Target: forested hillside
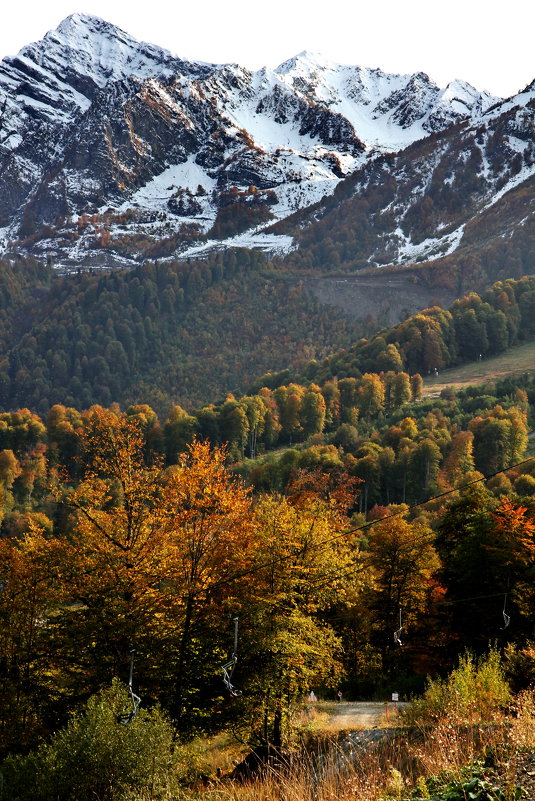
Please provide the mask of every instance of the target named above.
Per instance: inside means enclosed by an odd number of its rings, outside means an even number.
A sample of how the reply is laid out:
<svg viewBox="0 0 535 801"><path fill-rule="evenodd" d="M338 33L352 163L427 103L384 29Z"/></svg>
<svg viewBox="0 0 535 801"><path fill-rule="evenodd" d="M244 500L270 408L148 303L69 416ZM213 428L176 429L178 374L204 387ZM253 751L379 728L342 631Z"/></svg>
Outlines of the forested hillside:
<svg viewBox="0 0 535 801"><path fill-rule="evenodd" d="M355 198L340 207L333 206L332 214L327 213L325 219L305 229L299 249L285 259L287 269L319 270L323 275L329 273L348 275L356 269L362 277L369 275L386 282L396 276L406 277L430 289L444 287L459 296L468 291L480 291L495 280L517 279L534 272L534 221L525 213L532 208L532 182L528 181L520 187L510 192L494 206L466 225L461 244L455 252L429 260L424 256L419 256L404 266L391 265L380 270L370 269L367 258L356 259L365 235L361 229L370 226L368 205ZM378 217L385 232L389 230L379 212ZM522 219L522 226L516 226L514 221ZM414 220L422 219L418 212Z"/></svg>
<svg viewBox="0 0 535 801"><path fill-rule="evenodd" d="M228 715L248 742L282 743L292 702L304 691L340 686L352 697L368 696L395 685L403 693L421 688L425 674L446 668L465 646L482 653L490 639L509 649L511 678L521 687L532 675L534 536L535 460L526 458L528 422L535 400L533 377L419 402L421 378L392 370L304 386L292 384L198 410L194 417L176 406L164 422L146 405L107 410L95 406L83 413L56 404L44 420L26 409L0 415L0 472L2 512L0 617L5 646L1 670L0 728L4 750L25 750L117 675L125 676L129 648L136 647L137 689L146 706L157 701L169 710L182 737L225 727ZM229 706L220 668L230 647L230 617L240 614L240 661L233 680L244 694ZM504 598L511 624L503 628ZM391 635L401 627L404 648Z"/></svg>
<svg viewBox="0 0 535 801"><path fill-rule="evenodd" d="M11 337L7 324L0 354L0 403L5 409L25 405L44 413L55 402L81 407L99 403L151 401L163 414L176 401L188 406L222 397L229 391L242 388L261 371L289 365L296 366L352 342L365 328L321 306L303 291L297 280L273 272L261 254L238 249L202 262L180 263L149 263L133 271L99 274L77 273L50 281L50 272L43 271L49 283L47 292L23 294L29 278L9 294L9 276L22 274L7 261L2 274L7 288L2 307L7 322L17 320ZM27 276L32 268L26 266L22 275Z"/></svg>
<svg viewBox="0 0 535 801"><path fill-rule="evenodd" d="M276 294L277 281L260 259L239 252L206 264L149 265L128 274L74 275L50 282L48 272L27 264L6 272L6 322L14 303L27 310L28 331L19 341L13 328L4 388L22 379L24 363L33 365L17 397L28 399L36 375L40 406L0 412L0 618L4 647L0 665L0 754L7 781L28 782L38 768L48 734L59 731L71 756L74 718L90 698L114 697L113 714L106 726L138 725L137 701L109 683L118 677L127 682L129 653L136 649L135 695L141 699L140 722L163 706L181 742L230 728L243 744L278 749L290 740L295 703L312 689L328 697L340 688L349 699L381 697L393 687L404 694L422 691L426 677L449 670L466 648L483 655L491 642L502 654L508 679L515 690L528 686L535 674L532 637L535 618L535 460L527 455L528 433L534 419L535 378L530 375L421 400L425 377L444 367L504 350L533 336L535 277L498 282L480 296L473 292L446 309L434 307L324 359L308 359L304 348L298 366L264 374L244 391L185 407L169 401L163 392L147 392L146 401L126 406L47 404L46 375L55 375L57 355L102 367L103 389L119 391L132 363L159 387L168 343L163 334L174 320L200 318L181 337L197 335L203 357L211 319L202 314L231 292L243 309L243 287L249 289L257 326L265 319L266 298L274 298L271 329L263 334L266 349L285 314L295 319L295 339L304 326L317 353L319 335L332 334L331 317L316 315L314 331L306 328L310 306L299 285ZM232 618L240 622L239 660L231 677ZM51 365L34 361L47 342ZM182 319L180 308L189 292L193 303ZM41 798L50 801L43 778Z"/></svg>
<svg viewBox="0 0 535 801"><path fill-rule="evenodd" d="M94 275L87 273L52 279L50 270L24 262L6 262L2 275L4 286L2 309L5 321L0 367L0 402L5 409L27 406L44 414L54 402L81 408L96 404L151 402L162 415L176 402L188 409L223 398L228 391L239 393L265 385L272 388L289 380L321 383L330 378L358 377L368 371L402 370L423 373L494 354L533 336L534 278L500 281L480 294L470 293L447 309L430 308L368 339L358 339L379 325L369 314L366 320L355 320L315 301L296 278L270 267L261 254L238 249L201 262L163 264L149 263L133 271ZM255 377L264 372L269 373L254 383Z"/></svg>

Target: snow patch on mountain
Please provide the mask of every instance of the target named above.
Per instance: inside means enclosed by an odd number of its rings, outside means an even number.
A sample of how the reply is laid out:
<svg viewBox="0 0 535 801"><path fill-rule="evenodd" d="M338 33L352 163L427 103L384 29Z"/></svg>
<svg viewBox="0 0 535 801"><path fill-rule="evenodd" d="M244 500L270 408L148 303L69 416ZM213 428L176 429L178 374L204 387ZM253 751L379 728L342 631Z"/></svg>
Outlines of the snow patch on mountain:
<svg viewBox="0 0 535 801"><path fill-rule="evenodd" d="M146 208L158 211L167 211L169 202L179 189L198 195L200 186L202 190L201 197L209 196L216 186L216 180L208 175L205 169L196 163L194 156L190 156L184 163L171 165L140 188L126 201L119 207L119 211L125 211L130 208L135 207ZM210 216L212 220L215 216L212 212ZM209 213L207 207L204 212ZM208 200L203 204L207 206Z"/></svg>
<svg viewBox="0 0 535 801"><path fill-rule="evenodd" d="M418 243L413 243L399 226L394 232L394 236L398 239L398 255L394 262L396 264L405 264L417 261L432 261L450 254L458 248L463 236L465 225L463 224L456 230L447 234L442 237L430 237ZM386 266L386 264L378 264L374 263L374 266Z"/></svg>
<svg viewBox="0 0 535 801"><path fill-rule="evenodd" d="M480 115L499 100L486 92L480 92L466 82L457 80L441 90L423 73L400 75L387 74L380 70L338 64L308 50L280 65L275 71L286 84L312 101L320 103L341 114L351 122L358 137L369 147L375 147L385 150L396 151L461 117Z"/></svg>
<svg viewBox="0 0 535 801"><path fill-rule="evenodd" d="M526 165L515 175L510 178L502 188L495 192L490 200L481 210L485 211L495 205L502 197L525 181L526 181L535 175L535 165L526 166Z"/></svg>
<svg viewBox="0 0 535 801"><path fill-rule="evenodd" d="M284 255L295 248L292 236L265 233L260 229L252 229L237 236L222 240L209 240L201 245L191 247L182 252L181 258L203 258L212 252L224 251L230 248L243 248L259 250L272 255Z"/></svg>

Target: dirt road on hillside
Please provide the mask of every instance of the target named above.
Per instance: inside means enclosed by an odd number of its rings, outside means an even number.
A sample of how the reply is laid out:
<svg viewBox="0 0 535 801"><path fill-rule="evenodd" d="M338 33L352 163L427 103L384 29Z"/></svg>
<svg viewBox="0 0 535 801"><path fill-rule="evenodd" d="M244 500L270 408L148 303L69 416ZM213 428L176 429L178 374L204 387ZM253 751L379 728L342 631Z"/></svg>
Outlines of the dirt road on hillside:
<svg viewBox="0 0 535 801"><path fill-rule="evenodd" d="M362 702L340 702L329 706L330 717L329 722L330 727L338 729L355 729L372 728L387 725L394 722L397 716L396 709L393 703ZM400 701L397 705L398 710L407 704Z"/></svg>

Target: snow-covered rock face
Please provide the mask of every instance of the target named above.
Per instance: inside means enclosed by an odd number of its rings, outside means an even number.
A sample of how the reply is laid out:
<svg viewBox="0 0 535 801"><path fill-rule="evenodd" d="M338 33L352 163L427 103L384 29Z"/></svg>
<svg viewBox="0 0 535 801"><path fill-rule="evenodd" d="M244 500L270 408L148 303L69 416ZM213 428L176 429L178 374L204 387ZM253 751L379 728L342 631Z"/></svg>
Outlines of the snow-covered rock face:
<svg viewBox="0 0 535 801"><path fill-rule="evenodd" d="M149 44L138 42L118 28L95 17L75 13L63 21L57 29L46 34L43 40L24 47L17 56L5 58L0 64L0 96L2 105L6 104L2 121L4 132L10 117L14 115L13 123L28 122L28 119L41 122L48 121L56 125L73 120L77 113L88 109L97 91L111 82L131 77L144 78L155 76L169 76L186 65L167 51ZM9 137L2 145L13 148L15 144Z"/></svg>
<svg viewBox="0 0 535 801"><path fill-rule="evenodd" d="M496 98L461 81L454 81L441 91L423 72L412 75L392 75L376 69L340 65L329 61L314 53L304 52L279 66L276 72L286 84L315 103L320 103L346 117L351 123L360 139L370 146L375 146L383 150L399 150L412 142L463 118L473 118L497 102Z"/></svg>
<svg viewBox="0 0 535 801"><path fill-rule="evenodd" d="M245 229L261 231L267 220L281 218L332 193L341 179L381 152L397 151L460 120L476 121L498 100L458 80L441 90L423 73L400 76L354 66L341 66L306 51L272 70L250 72L235 65L212 66L184 61L155 46L138 42L119 29L95 17L75 13L47 36L0 63L0 244L19 240L36 254L50 256L56 263L127 264L137 259L169 256L198 247L207 238L241 235ZM277 248L269 237L261 236L257 246ZM225 216L240 220L237 230Z"/></svg>

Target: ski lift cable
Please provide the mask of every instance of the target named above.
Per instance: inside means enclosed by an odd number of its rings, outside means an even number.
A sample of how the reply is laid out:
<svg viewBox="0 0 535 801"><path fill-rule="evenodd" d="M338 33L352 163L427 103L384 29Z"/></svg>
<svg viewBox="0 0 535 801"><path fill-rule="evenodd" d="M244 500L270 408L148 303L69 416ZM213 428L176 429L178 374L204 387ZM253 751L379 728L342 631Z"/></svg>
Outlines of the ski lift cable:
<svg viewBox="0 0 535 801"><path fill-rule="evenodd" d="M309 551L319 551L325 546L350 534L369 529L381 522L407 514L411 510L424 506L433 501L461 491L469 487L487 480L533 461L535 457L529 458L505 468L486 475L449 490L445 491L425 500L408 506L401 510L392 513L382 518L370 521L337 534L309 547ZM277 558L224 578L212 585L211 590L252 574L261 570L289 560L295 558L295 554L287 554ZM429 534L423 534L408 540L400 550L412 547L420 541L429 538Z"/></svg>

